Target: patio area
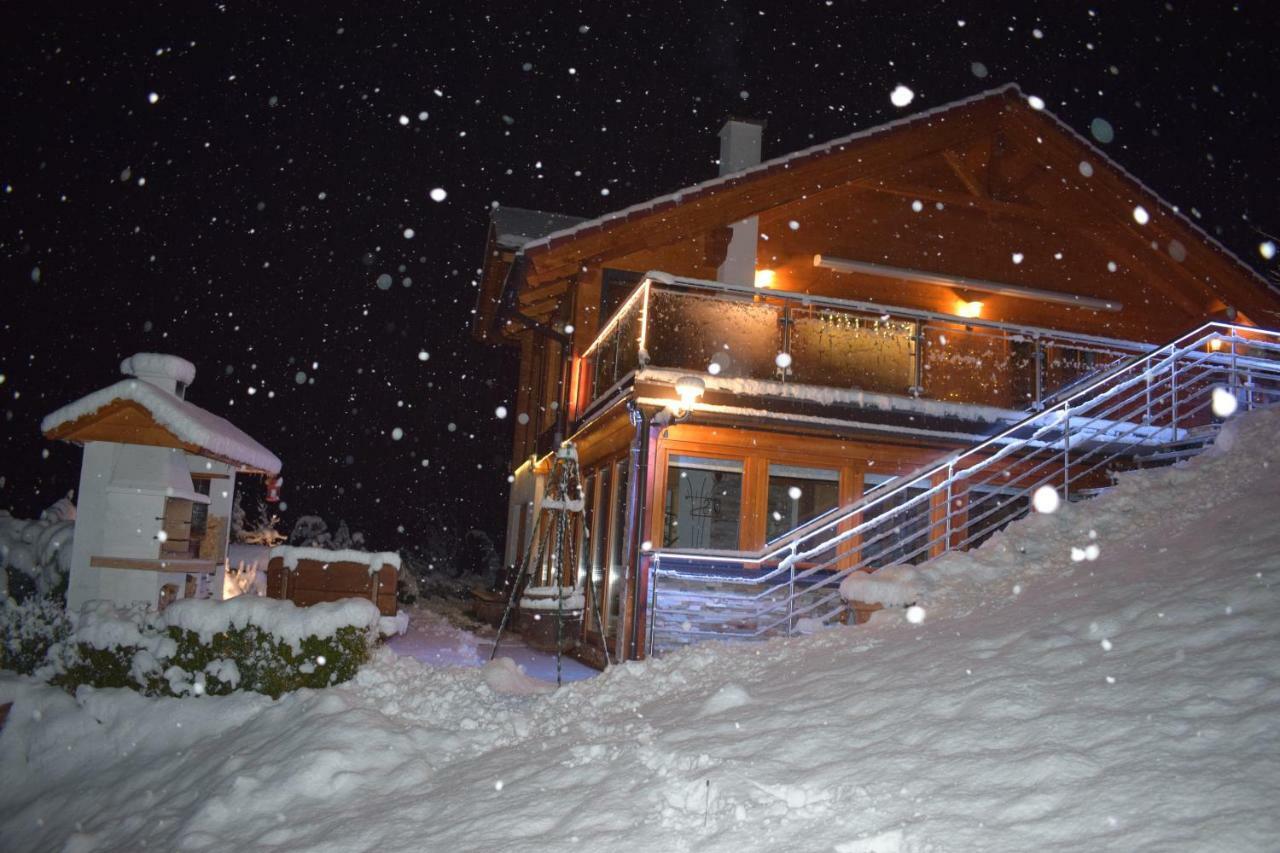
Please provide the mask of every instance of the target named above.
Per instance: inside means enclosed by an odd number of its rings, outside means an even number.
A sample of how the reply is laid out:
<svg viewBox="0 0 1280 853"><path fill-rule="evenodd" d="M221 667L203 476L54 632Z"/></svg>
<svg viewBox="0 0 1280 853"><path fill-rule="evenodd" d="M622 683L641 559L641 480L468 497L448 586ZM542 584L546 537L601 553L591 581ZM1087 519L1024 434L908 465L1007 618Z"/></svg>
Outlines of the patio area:
<svg viewBox="0 0 1280 853"><path fill-rule="evenodd" d="M488 661L493 649L496 631L488 626L477 624L470 628L458 627L443 613L420 604L407 608L410 620L407 632L388 641L387 645L399 655L412 657L427 665L447 667L481 667ZM556 660L555 655L528 647L517 634L509 630L502 636L498 657L510 657L526 675L552 683L556 682ZM565 655L561 660L561 675L564 682L583 680L594 676L597 671Z"/></svg>

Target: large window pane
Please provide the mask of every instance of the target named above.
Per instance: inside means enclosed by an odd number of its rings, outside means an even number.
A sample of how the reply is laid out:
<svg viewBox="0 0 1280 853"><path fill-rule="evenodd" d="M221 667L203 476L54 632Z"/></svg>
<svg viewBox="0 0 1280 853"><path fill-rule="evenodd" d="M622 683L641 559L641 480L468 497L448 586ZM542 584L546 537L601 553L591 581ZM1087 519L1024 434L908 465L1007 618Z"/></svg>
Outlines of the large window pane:
<svg viewBox="0 0 1280 853"><path fill-rule="evenodd" d="M926 482L898 491L886 500L881 501L868 511L868 516L876 516L884 519L863 534L859 556L869 566L876 568L898 563L918 564L927 560L930 546L931 501L923 495L929 488ZM890 477L869 474L864 476L864 491L870 496L874 496L876 488L890 481Z"/></svg>
<svg viewBox="0 0 1280 853"><path fill-rule="evenodd" d="M1029 497L1012 489L993 489L974 486L969 490L968 523L964 532L965 538L964 547L971 548L976 547L1004 526L1026 513L1029 506Z"/></svg>
<svg viewBox="0 0 1280 853"><path fill-rule="evenodd" d="M836 507L839 499L839 472L834 470L770 464L767 497L766 539L771 541L804 523Z"/></svg>
<svg viewBox="0 0 1280 853"><path fill-rule="evenodd" d="M664 524L664 547L736 549L738 544L743 465L741 461L699 457L671 455L668 464Z"/></svg>
<svg viewBox="0 0 1280 853"><path fill-rule="evenodd" d="M629 500L629 457L625 457L612 465L615 473L616 486L610 531L609 552L610 556L608 577L606 583L606 593L607 605L605 609L606 631L610 637L616 637L618 630L622 592L626 582L626 560L625 537L627 531L627 515Z"/></svg>

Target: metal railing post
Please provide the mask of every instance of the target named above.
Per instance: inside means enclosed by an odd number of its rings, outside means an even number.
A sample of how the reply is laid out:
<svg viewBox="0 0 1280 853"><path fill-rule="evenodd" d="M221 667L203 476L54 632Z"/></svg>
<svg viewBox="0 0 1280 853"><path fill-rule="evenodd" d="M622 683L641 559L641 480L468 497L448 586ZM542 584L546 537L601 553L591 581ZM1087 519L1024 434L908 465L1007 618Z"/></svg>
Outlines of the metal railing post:
<svg viewBox="0 0 1280 853"><path fill-rule="evenodd" d="M1177 353L1176 352L1171 355L1170 363L1171 407L1171 440L1177 440L1178 406Z"/></svg>
<svg viewBox="0 0 1280 853"><path fill-rule="evenodd" d="M791 306L788 305L783 307L780 321L782 325L782 333L781 352L791 355L792 333L792 328L793 318ZM788 367L779 367L780 381L786 383L791 372L789 365Z"/></svg>
<svg viewBox="0 0 1280 853"><path fill-rule="evenodd" d="M789 577L788 584L788 612L786 634L788 637L792 636L795 605L795 547L793 544L788 560Z"/></svg>
<svg viewBox="0 0 1280 853"><path fill-rule="evenodd" d="M1230 368L1230 389L1233 397L1239 399L1238 361L1237 358L1237 338L1233 330L1231 339Z"/></svg>
<svg viewBox="0 0 1280 853"><path fill-rule="evenodd" d="M1044 355L1040 334L1036 333L1033 338L1034 385L1034 408L1037 412L1043 409L1043 367Z"/></svg>
<svg viewBox="0 0 1280 853"><path fill-rule="evenodd" d="M1070 404L1064 405L1063 430L1063 501L1066 502L1069 498L1069 485L1070 481L1069 468L1069 456L1071 436L1070 413L1071 411Z"/></svg>
<svg viewBox="0 0 1280 853"><path fill-rule="evenodd" d="M914 341L915 345L913 385L907 391L913 398L922 396L924 389L923 383L924 375L924 344L925 340L924 321L920 320L915 325Z"/></svg>
<svg viewBox="0 0 1280 853"><path fill-rule="evenodd" d="M953 503L953 490L954 462L950 462L947 467L946 484L945 544L943 550L945 552L951 550L952 537L953 527L952 523Z"/></svg>

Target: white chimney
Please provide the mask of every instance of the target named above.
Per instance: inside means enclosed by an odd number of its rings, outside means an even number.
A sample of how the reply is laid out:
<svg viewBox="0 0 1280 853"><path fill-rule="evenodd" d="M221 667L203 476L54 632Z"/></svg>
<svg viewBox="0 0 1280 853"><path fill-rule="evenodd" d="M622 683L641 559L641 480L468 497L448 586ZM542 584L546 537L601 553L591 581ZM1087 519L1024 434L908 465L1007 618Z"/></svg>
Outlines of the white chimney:
<svg viewBox="0 0 1280 853"><path fill-rule="evenodd" d="M721 141L719 173L722 177L760 164L764 122L755 120L729 119L718 133ZM717 280L750 287L754 285L758 231L758 221L757 216L732 224L732 235L724 261L718 269Z"/></svg>
<svg viewBox="0 0 1280 853"><path fill-rule="evenodd" d="M184 397L186 388L194 379L196 370L192 363L178 356L155 353L137 353L121 361L120 370L122 374L143 380L179 397Z"/></svg>

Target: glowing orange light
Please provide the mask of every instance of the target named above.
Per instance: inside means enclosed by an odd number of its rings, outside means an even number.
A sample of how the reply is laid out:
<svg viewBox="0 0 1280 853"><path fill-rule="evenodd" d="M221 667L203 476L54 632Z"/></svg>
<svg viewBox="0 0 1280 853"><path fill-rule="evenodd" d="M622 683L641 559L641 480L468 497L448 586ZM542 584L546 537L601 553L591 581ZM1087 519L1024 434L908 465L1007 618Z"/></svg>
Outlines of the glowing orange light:
<svg viewBox="0 0 1280 853"><path fill-rule="evenodd" d="M776 275L774 271L770 269L761 269L755 271L754 282L755 288L766 288L771 287L774 283Z"/></svg>
<svg viewBox="0 0 1280 853"><path fill-rule="evenodd" d="M979 301L974 301L958 300L956 308L956 314L962 317L971 318L975 318L980 317L983 306L983 302Z"/></svg>
<svg viewBox="0 0 1280 853"><path fill-rule="evenodd" d="M1209 347L1211 351L1218 351L1222 349L1223 343L1220 338L1214 337L1209 342Z"/></svg>

